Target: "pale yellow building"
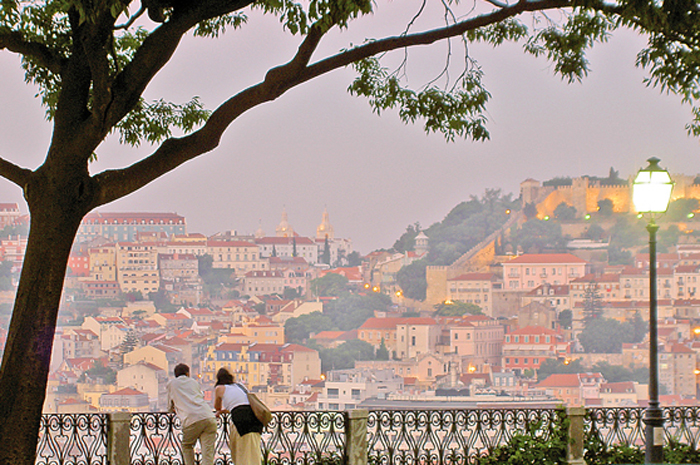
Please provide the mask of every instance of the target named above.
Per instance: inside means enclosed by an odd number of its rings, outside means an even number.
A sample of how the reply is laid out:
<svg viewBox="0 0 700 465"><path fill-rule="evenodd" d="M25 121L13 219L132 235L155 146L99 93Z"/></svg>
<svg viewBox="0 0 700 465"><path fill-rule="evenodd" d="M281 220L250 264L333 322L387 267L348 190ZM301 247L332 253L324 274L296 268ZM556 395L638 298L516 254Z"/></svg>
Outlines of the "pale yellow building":
<svg viewBox="0 0 700 465"><path fill-rule="evenodd" d="M116 244L117 270L117 276L121 291L125 293L132 292L140 292L143 296L147 296L151 292L158 292L160 285L160 281L157 258L158 253L152 244L145 244L129 242L121 242Z"/></svg>
<svg viewBox="0 0 700 465"><path fill-rule="evenodd" d="M114 244L109 244L99 247L93 247L88 250L89 258L90 279L97 281L117 281L116 248Z"/></svg>
<svg viewBox="0 0 700 465"><path fill-rule="evenodd" d="M166 352L160 348L152 346L144 346L124 354L124 365L134 365L140 362L145 362L167 371L168 369L168 361Z"/></svg>
<svg viewBox="0 0 700 465"><path fill-rule="evenodd" d="M269 269L268 261L260 256L258 245L251 242L241 241L207 240L207 252L213 259L213 268L235 270L236 275L241 276L250 271L259 271Z"/></svg>

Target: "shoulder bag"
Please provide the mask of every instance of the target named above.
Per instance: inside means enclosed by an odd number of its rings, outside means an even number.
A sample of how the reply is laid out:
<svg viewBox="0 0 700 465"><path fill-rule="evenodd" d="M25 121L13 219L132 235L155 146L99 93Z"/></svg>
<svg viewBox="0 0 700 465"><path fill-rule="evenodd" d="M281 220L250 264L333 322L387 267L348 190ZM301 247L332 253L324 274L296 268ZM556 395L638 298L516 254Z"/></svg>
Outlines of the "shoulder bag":
<svg viewBox="0 0 700 465"><path fill-rule="evenodd" d="M272 414L270 409L253 393L249 392L245 387L238 383L236 383L246 394L250 405L256 418L265 426L269 424L272 418Z"/></svg>

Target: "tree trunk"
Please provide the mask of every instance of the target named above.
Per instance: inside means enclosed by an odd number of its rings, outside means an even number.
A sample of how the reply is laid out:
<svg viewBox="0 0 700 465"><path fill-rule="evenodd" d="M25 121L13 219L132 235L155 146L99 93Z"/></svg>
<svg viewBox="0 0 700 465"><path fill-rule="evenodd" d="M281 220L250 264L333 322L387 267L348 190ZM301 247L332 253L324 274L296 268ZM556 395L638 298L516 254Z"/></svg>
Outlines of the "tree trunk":
<svg viewBox="0 0 700 465"><path fill-rule="evenodd" d="M52 173L44 166L32 174L32 181L24 188L31 215L31 224L28 242L0 373L0 464L34 465L37 440L49 370L52 348L66 267L73 241L82 217L89 210L85 186L90 184L86 173L79 169L71 173Z"/></svg>

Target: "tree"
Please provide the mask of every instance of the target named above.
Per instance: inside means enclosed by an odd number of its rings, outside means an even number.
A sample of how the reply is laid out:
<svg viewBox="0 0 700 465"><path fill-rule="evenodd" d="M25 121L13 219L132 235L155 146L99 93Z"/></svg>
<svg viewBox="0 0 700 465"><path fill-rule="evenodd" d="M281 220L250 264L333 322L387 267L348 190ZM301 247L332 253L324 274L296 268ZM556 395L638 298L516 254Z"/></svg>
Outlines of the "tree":
<svg viewBox="0 0 700 465"><path fill-rule="evenodd" d="M581 359L569 360L565 360L545 359L541 364L539 369L537 370L538 380L541 381L545 379L552 374L567 373L579 373L588 371L583 367Z"/></svg>
<svg viewBox="0 0 700 465"><path fill-rule="evenodd" d="M396 279L399 286L403 290L403 295L409 298L417 300L424 300L426 296L427 285L426 278L426 270L428 263L424 258L413 262L409 265L404 266L397 272Z"/></svg>
<svg viewBox="0 0 700 465"><path fill-rule="evenodd" d="M600 318L603 312L603 308L602 297L600 293L598 284L594 281L590 281L584 292L583 311L584 322L587 323L595 319Z"/></svg>
<svg viewBox="0 0 700 465"><path fill-rule="evenodd" d="M630 343L634 341L635 335L633 325L627 322L623 323L613 319L600 318L590 320L585 326L584 330L577 336L586 353L620 353L621 349L622 343Z"/></svg>
<svg viewBox="0 0 700 465"><path fill-rule="evenodd" d="M328 237L326 237L324 243L324 248L320 258L319 258L321 263L324 263L330 265L331 257L330 251L330 247Z"/></svg>
<svg viewBox="0 0 700 465"><path fill-rule="evenodd" d="M565 309L560 312L558 316L558 321L560 326L565 329L570 329L572 326L573 314L571 310Z"/></svg>
<svg viewBox="0 0 700 465"><path fill-rule="evenodd" d="M347 262L347 266L351 267L355 267L361 265L362 261L362 257L359 252L355 251L354 251L349 254L348 254L346 258Z"/></svg>
<svg viewBox="0 0 700 465"><path fill-rule="evenodd" d="M475 315L483 315L482 309L476 304L458 301L447 303L440 303L433 306L436 309L435 316L462 316L466 314Z"/></svg>
<svg viewBox="0 0 700 465"><path fill-rule="evenodd" d="M561 221L573 221L576 217L576 207L570 206L564 202L562 202L555 208L554 212L554 217Z"/></svg>
<svg viewBox="0 0 700 465"><path fill-rule="evenodd" d="M606 234L604 229L600 225L596 224L591 224L584 233L584 237L594 240L600 240L604 238Z"/></svg>
<svg viewBox="0 0 700 465"><path fill-rule="evenodd" d="M700 203L698 199L690 198L681 198L670 202L665 216L665 220L672 221L686 221L689 219L689 215L694 216L694 214L700 207Z"/></svg>
<svg viewBox="0 0 700 465"><path fill-rule="evenodd" d="M347 292L348 280L345 276L335 273L329 273L319 278L312 280L310 284L311 291L317 296L321 297L334 296L339 296L342 294Z"/></svg>
<svg viewBox="0 0 700 465"><path fill-rule="evenodd" d="M409 225L406 227L406 231L395 242L392 248L397 252L403 253L414 250L415 244L415 238L421 230L420 223L416 222L415 224Z"/></svg>
<svg viewBox="0 0 700 465"><path fill-rule="evenodd" d="M611 199L606 198L597 202L598 211L601 216L608 217L612 215L614 211L614 205Z"/></svg>
<svg viewBox="0 0 700 465"><path fill-rule="evenodd" d="M294 318L288 319L285 323L285 341L295 343L304 343L311 333L318 333L322 331L335 329L334 323L330 317L319 312L313 312L313 313Z"/></svg>
<svg viewBox="0 0 700 465"><path fill-rule="evenodd" d="M530 220L536 217L538 212L535 204L531 202L530 202L526 204L525 205L523 209L523 213L528 220Z"/></svg>
<svg viewBox="0 0 700 465"><path fill-rule="evenodd" d="M441 132L448 141L460 136L482 141L488 138L485 108L489 95L482 85L482 70L468 51L468 41L498 45L506 41L523 41L526 53L551 59L554 71L570 82L580 80L587 74L586 52L596 41L604 41L616 27L629 27L649 36L649 45L638 55L638 63L650 70L649 82L692 102L697 93L699 13L692 4L679 2L624 2L617 5L594 2L574 3L570 0L535 0L508 4L498 0L489 0L482 9L452 1L442 2L432 30L416 31L418 22L412 21L400 35L375 38L322 57L320 44L329 32L350 27L353 20L373 14L381 7L368 0L312 1L301 3L271 0L203 0L184 2L113 0L48 0L36 2L9 0L0 3L0 49L21 55L26 81L36 86L54 128L43 164L34 171L0 158L0 175L22 188L31 216L28 244L0 372L0 437L6 446L0 449L0 463L33 464L54 332L69 253L82 218L93 209L111 203L143 187L181 165L216 148L225 130L248 110L274 100L291 89L337 69L352 66L359 76L348 88L353 95L365 96L377 114L395 108L403 122L423 121L426 132ZM161 100L146 101L143 96L156 74L168 64L186 34L214 37L244 25L249 6L279 17L284 28L298 39L299 47L290 61L269 70L262 81L234 94L210 113L196 97L180 105ZM406 86L405 59L394 72L381 65L388 52L443 41L453 37L462 40L465 56L458 72L436 71L443 85L432 82L416 91ZM88 166L109 134L115 134L123 144L137 145L145 141L156 146L152 154L129 166L91 173ZM546 12L566 8L560 23L550 21ZM690 123L689 131L700 135L700 124ZM518 19L527 13L537 16L533 21ZM420 9L418 15L429 15L432 11ZM451 45L448 60L456 52Z"/></svg>
<svg viewBox="0 0 700 465"><path fill-rule="evenodd" d="M388 349L386 346L384 338L382 338L381 341L380 346L376 351L376 352L375 356L376 360L385 360L383 361L389 360L389 358L390 354Z"/></svg>

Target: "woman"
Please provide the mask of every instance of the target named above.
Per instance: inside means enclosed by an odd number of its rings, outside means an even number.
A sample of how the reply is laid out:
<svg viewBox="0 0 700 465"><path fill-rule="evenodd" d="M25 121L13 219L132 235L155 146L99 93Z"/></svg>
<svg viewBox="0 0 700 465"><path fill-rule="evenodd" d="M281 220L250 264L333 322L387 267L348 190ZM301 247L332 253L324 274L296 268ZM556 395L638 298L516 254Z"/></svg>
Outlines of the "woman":
<svg viewBox="0 0 700 465"><path fill-rule="evenodd" d="M232 423L229 442L233 461L235 465L260 465L262 461L261 442L261 433L263 429L263 425L255 416L247 398L247 392L241 384L235 383L232 374L225 368L218 369L215 391L214 407L218 416L222 413L230 412Z"/></svg>

